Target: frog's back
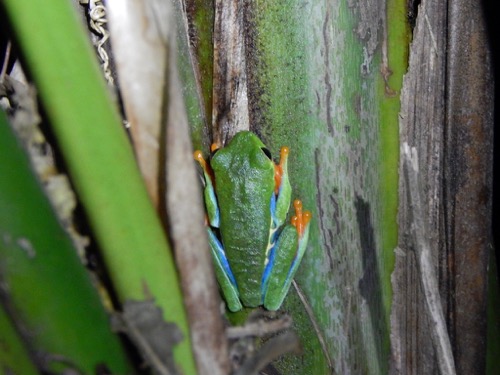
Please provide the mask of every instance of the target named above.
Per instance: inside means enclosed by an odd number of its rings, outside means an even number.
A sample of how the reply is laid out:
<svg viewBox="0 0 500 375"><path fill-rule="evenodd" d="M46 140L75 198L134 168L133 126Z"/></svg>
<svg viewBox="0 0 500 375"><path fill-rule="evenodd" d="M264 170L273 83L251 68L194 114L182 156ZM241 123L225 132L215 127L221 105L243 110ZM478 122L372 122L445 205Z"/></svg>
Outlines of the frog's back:
<svg viewBox="0 0 500 375"><path fill-rule="evenodd" d="M246 132L237 134L226 148L220 150L214 157L211 164L215 175L215 187L221 215L221 237L224 248L236 281L242 302L246 306L253 307L261 304L261 282L265 264L266 250L268 246L271 221L271 198L274 193L274 164L261 148L262 144L254 134Z"/></svg>

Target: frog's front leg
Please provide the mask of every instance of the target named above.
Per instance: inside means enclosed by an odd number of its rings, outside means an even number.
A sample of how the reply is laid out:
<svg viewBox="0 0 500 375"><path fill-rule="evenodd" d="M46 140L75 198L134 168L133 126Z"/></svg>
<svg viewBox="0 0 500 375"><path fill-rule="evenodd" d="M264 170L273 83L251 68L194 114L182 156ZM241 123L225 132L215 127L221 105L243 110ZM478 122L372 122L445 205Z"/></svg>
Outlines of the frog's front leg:
<svg viewBox="0 0 500 375"><path fill-rule="evenodd" d="M302 213L302 204L300 200L294 200L294 206L296 214L292 218L292 223L284 227L270 253L268 262L263 277L262 285L263 303L265 308L269 310L277 310L281 305L289 290L291 283L306 250L309 232L309 224L311 217L311 213L307 211Z"/></svg>
<svg viewBox="0 0 500 375"><path fill-rule="evenodd" d="M202 168L204 175L204 198L208 224L207 227L208 236L216 277L227 304L229 310L234 312L242 309L242 305L240 301L238 289L235 278L228 262L222 243L214 232L215 228L219 228L220 224L220 211L214 188L215 183L212 169L210 167L203 158L201 151L196 151L193 156L199 163Z"/></svg>
<svg viewBox="0 0 500 375"><path fill-rule="evenodd" d="M276 199L275 208L271 207L274 228L278 228L284 224L288 213L291 197L291 186L289 180L287 167L288 163L289 147L282 147L280 151L280 161L275 167L275 195Z"/></svg>
<svg viewBox="0 0 500 375"><path fill-rule="evenodd" d="M198 150L194 152L194 159L199 163L202 168L204 177L203 181L204 183L204 187L203 191L204 195L204 200L208 221L211 227L219 228L220 224L220 212L219 207L216 196L214 187L215 183L212 169L207 163L203 157L202 152Z"/></svg>

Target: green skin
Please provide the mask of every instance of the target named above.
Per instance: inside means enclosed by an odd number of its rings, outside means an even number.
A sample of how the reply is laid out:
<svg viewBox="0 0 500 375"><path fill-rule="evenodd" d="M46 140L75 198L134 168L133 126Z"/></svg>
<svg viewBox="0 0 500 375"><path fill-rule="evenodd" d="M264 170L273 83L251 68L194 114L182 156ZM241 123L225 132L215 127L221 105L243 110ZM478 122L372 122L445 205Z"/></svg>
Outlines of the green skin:
<svg viewBox="0 0 500 375"><path fill-rule="evenodd" d="M236 134L228 145L215 153L210 163L215 179L215 190L208 172L205 171L205 202L210 225L208 229L210 246L214 260L217 279L230 311L239 311L243 306L254 307L262 305L269 310L277 310L283 302L307 245L308 224L303 236L299 238L296 228L288 223L283 227L290 204L291 190L288 178L286 160L283 166L283 173L278 195L275 195L274 163L264 151L265 146L256 135L246 130ZM266 273L267 277L263 278L267 262L272 262ZM273 197L277 200L272 213L271 204ZM272 260L268 257L274 253Z"/></svg>

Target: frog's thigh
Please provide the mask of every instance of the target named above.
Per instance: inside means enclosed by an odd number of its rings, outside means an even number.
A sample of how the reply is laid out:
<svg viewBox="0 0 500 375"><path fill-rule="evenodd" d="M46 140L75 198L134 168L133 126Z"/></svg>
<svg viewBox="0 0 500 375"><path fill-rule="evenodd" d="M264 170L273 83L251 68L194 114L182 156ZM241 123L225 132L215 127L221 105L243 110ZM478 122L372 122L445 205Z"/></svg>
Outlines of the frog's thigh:
<svg viewBox="0 0 500 375"><path fill-rule="evenodd" d="M209 242L212 255L213 258L216 277L229 310L233 312L241 310L242 306L239 297L239 293L227 260L221 243L212 230L213 229L208 228Z"/></svg>
<svg viewBox="0 0 500 375"><path fill-rule="evenodd" d="M277 310L281 305L287 293L290 286L290 282L286 282L292 264L297 254L298 242L298 236L296 228L291 225L287 225L282 231L277 241L275 252L274 265L270 272L266 290L264 292L264 306L269 310Z"/></svg>

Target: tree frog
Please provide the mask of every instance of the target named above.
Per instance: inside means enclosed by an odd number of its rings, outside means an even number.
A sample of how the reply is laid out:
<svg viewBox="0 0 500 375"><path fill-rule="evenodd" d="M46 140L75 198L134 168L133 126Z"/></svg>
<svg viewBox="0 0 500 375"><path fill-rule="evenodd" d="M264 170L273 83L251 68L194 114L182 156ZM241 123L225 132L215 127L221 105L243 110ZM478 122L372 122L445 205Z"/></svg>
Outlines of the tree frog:
<svg viewBox="0 0 500 375"><path fill-rule="evenodd" d="M250 131L243 131L236 134L227 146L219 149L212 147L213 154L208 164L203 157L201 151L195 151L194 156L203 169L204 189L204 197L207 216L207 227L210 247L215 266L216 276L229 310L238 312L243 306L254 307L262 305L269 310L277 310L281 305L289 289L307 246L311 213L307 211L303 212L301 200L294 200L295 213L290 224L285 224L291 198L291 188L287 171L288 147L281 148L279 165L273 162L269 151L258 137Z"/></svg>

